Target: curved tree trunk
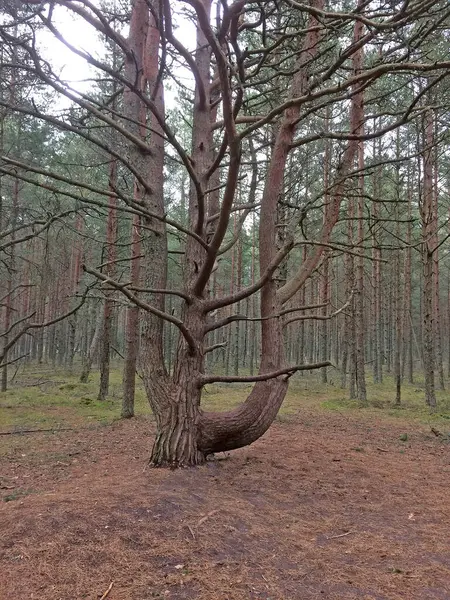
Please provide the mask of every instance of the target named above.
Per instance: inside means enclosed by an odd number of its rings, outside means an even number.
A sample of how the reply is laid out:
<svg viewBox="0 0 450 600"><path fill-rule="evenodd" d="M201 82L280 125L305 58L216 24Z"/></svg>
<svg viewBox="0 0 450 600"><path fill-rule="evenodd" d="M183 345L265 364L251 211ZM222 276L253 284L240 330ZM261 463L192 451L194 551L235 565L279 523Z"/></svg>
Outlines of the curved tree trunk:
<svg viewBox="0 0 450 600"><path fill-rule="evenodd" d="M173 388L167 400L160 399L156 408L157 435L150 463L155 466L197 465L204 461L208 454L246 446L257 440L271 425L283 401L288 388L287 377L283 377L256 383L246 401L234 410L223 413L208 413L200 410L200 384L204 363L203 349L205 311L202 312L203 299L185 307L183 321L198 345L193 353L186 348L186 342L181 337L173 381ZM299 114L299 108L286 109L277 133L262 199L259 232L259 251L260 273L267 272L276 255L277 205L283 191L285 166L295 131L295 124ZM275 280L271 279L261 288L261 355L260 374L278 370L285 364L281 318L269 316L280 314L281 305ZM193 143L193 159L200 174L204 175L213 159L210 103L201 100L197 89L194 110ZM306 37L303 51L300 55L290 94L294 97L306 89L308 81L307 63L315 52L318 33L313 28ZM204 252L192 238L187 238L185 267L188 284L195 286L199 267L205 259ZM209 97L209 49L200 27L198 33L196 58L204 89ZM198 218L200 207L196 190L191 185L190 202L191 225L198 233L202 232ZM209 14L212 0L203 0L205 11ZM209 180L200 178L204 190ZM317 0L317 6L323 6L322 0Z"/></svg>
<svg viewBox="0 0 450 600"><path fill-rule="evenodd" d="M256 383L252 391L246 401L234 410L222 413L201 413L198 444L204 454L228 451L249 445L261 437L269 428L273 422L284 400L288 387L287 380L278 379L276 380Z"/></svg>
<svg viewBox="0 0 450 600"><path fill-rule="evenodd" d="M200 23L199 15L195 61L197 66L196 90L193 114L192 143L192 158L197 180L191 182L189 201L189 223L191 230L209 244L207 252L191 235L186 238L184 276L189 301L184 302L181 319L191 338L188 342L185 336L180 335L173 376L169 377L161 360L159 344L155 344L158 334L151 324L152 335L141 336L143 344L141 362L144 384L156 421L157 433L150 461L153 466L184 466L201 464L209 453L233 449L250 444L261 436L271 425L283 401L288 388L287 376L257 382L244 404L232 411L215 414L201 411L200 404L205 358L204 354L207 314L211 305L204 297L213 263L225 235L237 186L241 150L239 137L235 136L232 116L228 111L229 163L220 213L212 228L206 226L206 216L214 170L213 109L210 101L212 94L210 82L211 46ZM259 249L260 273L272 274L261 289L261 376L285 367L282 321L278 316L285 300L278 292L272 265L277 265L276 222L278 200L283 192L285 167L294 137L299 113L298 106L286 110L277 132L262 198L259 231ZM310 16L310 29L297 62L297 71L292 83L290 98L300 95L308 89L308 66L317 49L318 34L315 17ZM163 211L164 207L158 199L160 190L158 177L162 174L162 164L157 163L157 151L147 165L152 175L153 194L145 198L153 210ZM156 237L145 251L153 272L157 271L155 264ZM209 20L212 0L202 0L198 14ZM339 202L331 212L330 222L325 229L328 236L339 211ZM351 164L355 144L350 143L344 162L345 169ZM220 77L221 55L214 47ZM288 235L284 246L292 248L293 242ZM317 8L323 8L323 0L316 0ZM226 116L226 99L224 95L223 109ZM225 90L227 82L222 81ZM155 298L151 302L155 307Z"/></svg>

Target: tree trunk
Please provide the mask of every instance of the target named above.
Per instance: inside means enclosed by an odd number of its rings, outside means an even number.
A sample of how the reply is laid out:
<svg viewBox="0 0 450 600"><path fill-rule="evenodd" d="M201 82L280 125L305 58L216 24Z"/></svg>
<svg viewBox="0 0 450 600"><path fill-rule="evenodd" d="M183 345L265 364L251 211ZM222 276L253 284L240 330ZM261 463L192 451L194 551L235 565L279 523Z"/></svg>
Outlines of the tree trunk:
<svg viewBox="0 0 450 600"><path fill-rule="evenodd" d="M367 399L365 377L365 331L366 327L364 309L364 252L362 247L364 240L364 177L363 173L364 165L364 143L361 139L358 143L357 162L359 171L357 192L358 196L357 205L357 232L358 256L356 260L355 279L355 286L357 293L355 300L355 326L356 332L355 343L356 361L355 361L357 396L360 405L367 405ZM363 92L358 92L352 101L357 105L357 110L359 117L359 123L357 123L357 135L364 135L364 97ZM361 73L363 62L362 48L353 55L353 67L355 73ZM356 43L363 36L363 26L362 22L356 22L354 38ZM363 1L359 0L358 6L362 6Z"/></svg>
<svg viewBox="0 0 450 600"><path fill-rule="evenodd" d="M412 215L412 197L409 169L408 171L408 187L407 191L408 197L408 219L406 237L405 262L404 267L404 286L405 284L403 313L404 323L403 327L404 331L404 337L403 341L404 347L403 373L406 369L407 382L413 384L414 380L413 371L413 334L411 322L411 307L412 287L411 283L412 269L411 243L412 237L412 225L411 221Z"/></svg>
<svg viewBox="0 0 450 600"><path fill-rule="evenodd" d="M420 209L422 221L422 250L423 272L423 293L422 297L423 327L422 336L423 362L425 381L425 400L431 411L436 410L435 381L435 352L434 337L435 333L433 300L434 296L434 260L433 256L434 224L432 162L433 120L431 111L427 111L424 117L423 167L423 183Z"/></svg>
<svg viewBox="0 0 450 600"><path fill-rule="evenodd" d="M114 318L114 291L108 289L105 293L103 323L103 330L101 336L101 347L99 360L100 372L100 383L98 395L98 400L101 401L105 400L109 392L110 360L111 352L112 330ZM114 192L117 180L117 166L115 160L111 160L109 168L109 188L112 192L109 198L108 207L107 229L106 242L107 247L105 273L108 277L113 278L115 270L117 231L117 219L116 198Z"/></svg>
<svg viewBox="0 0 450 600"><path fill-rule="evenodd" d="M184 338L180 336L177 352L177 359L172 381L163 373L159 373L158 377L144 379L150 404L156 420L157 433L150 460L151 465L157 467L195 466L204 463L207 454L200 445L199 422L200 424L201 377L204 370L204 356L202 352L203 328L203 307L202 302L195 302L186 308L185 322L195 341L195 349L189 348Z"/></svg>
<svg viewBox="0 0 450 600"><path fill-rule="evenodd" d="M436 144L433 149L434 161L433 167L434 171L433 200L433 206L432 210L433 214L433 275L434 293L433 302L435 335L435 353L436 367L438 374L439 389L445 390L442 350L441 329L440 291L439 246L439 233L438 210L439 189L438 182L438 148ZM433 145L437 136L435 132L433 139Z"/></svg>
<svg viewBox="0 0 450 600"><path fill-rule="evenodd" d="M373 217L375 223L372 232L372 242L373 246L372 253L372 322L372 341L373 379L375 384L382 383L381 333L381 249L377 238L379 234L375 225L377 223L379 212L379 203L381 199L380 180L381 182L382 169L380 167L375 170L373 178L374 199L373 208ZM381 152L380 143L374 143L374 155L377 155L378 160L381 160Z"/></svg>
<svg viewBox="0 0 450 600"><path fill-rule="evenodd" d="M80 383L87 383L88 381L94 358L99 343L100 337L103 327L102 328L104 315L102 306L99 306L97 315L96 320L94 333L90 344L86 354L80 378Z"/></svg>
<svg viewBox="0 0 450 600"><path fill-rule="evenodd" d="M134 416L135 385L137 361L139 352L139 344L140 340L139 331L139 321L140 309L136 306L129 306L126 312L125 339L125 359L122 382L123 388L123 392L121 414L121 418L130 418ZM141 264L140 257L141 247L140 238L139 217L135 215L132 222L131 241L131 255L130 278L133 285L137 287L140 285L140 276ZM151 360L149 356L146 360Z"/></svg>
<svg viewBox="0 0 450 600"><path fill-rule="evenodd" d="M160 2L151 2L151 12L145 0L135 0L130 25L129 44L133 51L127 58L125 68L128 80L135 81L139 90L147 90L154 103L154 112L147 116L147 110L138 96L128 88L124 95L124 111L130 120L129 126L136 136L151 143L152 155L145 155L133 144L129 152L135 168L142 180L135 180L135 198L144 204L146 209L162 217L165 211L163 189L164 138L156 113L164 119L164 104L163 85L159 73L158 61L160 42L160 34L155 20L161 19ZM141 312L136 308L130 308L127 317L127 347L123 381L124 389L122 417L131 417L134 413L135 375L137 363L149 401L156 416L158 402L164 399L166 392L160 391L165 387L167 376L164 360L163 321L149 312ZM167 280L167 241L165 223L143 215L139 232L137 219L133 226L134 238L133 245L132 278L135 286L143 282L147 291L138 296L159 310L164 311L164 295L151 290L156 289L165 289ZM141 250L147 260L139 266L139 255ZM143 181L150 183L151 190L143 185Z"/></svg>

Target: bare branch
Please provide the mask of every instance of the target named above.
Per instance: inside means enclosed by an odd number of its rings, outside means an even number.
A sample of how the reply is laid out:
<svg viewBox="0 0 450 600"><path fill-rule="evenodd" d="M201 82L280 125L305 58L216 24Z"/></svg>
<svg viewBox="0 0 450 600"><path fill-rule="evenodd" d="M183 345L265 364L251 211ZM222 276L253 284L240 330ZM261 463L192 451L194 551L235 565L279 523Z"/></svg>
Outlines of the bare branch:
<svg viewBox="0 0 450 600"><path fill-rule="evenodd" d="M100 280L121 292L135 305L144 310L156 316L173 324L180 330L189 346L191 352L195 352L196 348L196 343L189 331L181 320L167 313L156 308L141 300L134 294L130 290L127 286L111 279L101 272L86 265L82 265L83 270L93 275Z"/></svg>
<svg viewBox="0 0 450 600"><path fill-rule="evenodd" d="M347 301L343 306L332 313L328 315L320 315L316 314L310 315L299 315L287 320L282 326L286 326L294 322L301 320L328 320L333 318L344 311L352 302L355 291L352 290L350 297Z"/></svg>
<svg viewBox="0 0 450 600"><path fill-rule="evenodd" d="M218 343L215 344L206 348L205 347L204 353L205 355L217 349L226 347L227 346L227 342L225 340L224 342Z"/></svg>
<svg viewBox="0 0 450 600"><path fill-rule="evenodd" d="M5 365L3 362L8 352L23 335L29 330L43 328L53 325L67 318L78 311L82 307L86 300L88 292L91 288L89 285L85 290L78 304L70 310L62 315L50 320L42 322L28 323L2 348L2 352L0 355L0 367Z"/></svg>
<svg viewBox="0 0 450 600"><path fill-rule="evenodd" d="M207 384L220 382L227 383L247 383L252 382L265 381L279 377L284 375L290 377L298 371L311 370L331 366L333 366L330 361L324 361L322 362L291 366L268 373L251 376L223 376L217 375L203 376L199 382L202 387Z"/></svg>

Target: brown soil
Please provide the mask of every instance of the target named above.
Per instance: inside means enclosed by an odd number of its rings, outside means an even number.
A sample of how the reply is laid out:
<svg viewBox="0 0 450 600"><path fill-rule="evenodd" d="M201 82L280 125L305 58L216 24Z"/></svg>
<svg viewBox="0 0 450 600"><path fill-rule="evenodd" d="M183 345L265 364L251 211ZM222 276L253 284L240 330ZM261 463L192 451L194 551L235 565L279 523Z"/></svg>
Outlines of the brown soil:
<svg viewBox="0 0 450 600"><path fill-rule="evenodd" d="M411 600L450 599L450 502L449 498L450 444L416 425L405 443L399 439L406 425L371 422L364 417L303 412L301 419L275 424L263 439L251 446L196 470L153 470L145 466L151 443L151 425L144 418L100 428L57 433L8 436L9 454L0 459L0 491L4 501L0 505L0 600L98 600L114 581L108 600L149 600L154 598L210 600L285 600L342 599Z"/></svg>

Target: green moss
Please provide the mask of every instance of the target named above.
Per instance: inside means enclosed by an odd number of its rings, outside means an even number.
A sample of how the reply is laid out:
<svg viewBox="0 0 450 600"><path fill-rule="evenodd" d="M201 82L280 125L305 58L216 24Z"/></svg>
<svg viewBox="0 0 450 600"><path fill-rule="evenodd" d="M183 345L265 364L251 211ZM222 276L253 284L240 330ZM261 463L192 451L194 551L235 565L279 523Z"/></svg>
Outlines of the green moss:
<svg viewBox="0 0 450 600"><path fill-rule="evenodd" d="M66 426L81 426L85 424L108 424L120 418L122 390L122 368L112 368L110 378L110 392L107 401L97 401L99 374L93 373L88 383L79 383L79 376L46 367L29 367L20 374L12 389L0 395L0 430L7 431L16 429L55 428ZM450 395L445 392L437 392L439 413L430 415L424 401L423 383L419 377L414 385L406 384L402 385L402 403L400 407L394 406L395 388L392 377L385 377L384 383L375 385L367 378L368 406L359 408L357 401L348 399L348 392L335 385L319 383L317 374L303 376L297 375L291 379L289 390L278 417L278 421L285 422L305 408L314 412L337 411L386 419L414 420L431 425L445 422L444 431L450 417ZM202 407L209 411L226 411L232 409L245 400L252 388L251 384L239 385L207 385L203 392ZM137 379L135 408L138 415L151 415L141 380Z"/></svg>
<svg viewBox="0 0 450 600"><path fill-rule="evenodd" d="M6 495L2 498L4 502L9 502L17 500L31 494L35 493L35 491L33 490L24 490L18 489L11 493Z"/></svg>

